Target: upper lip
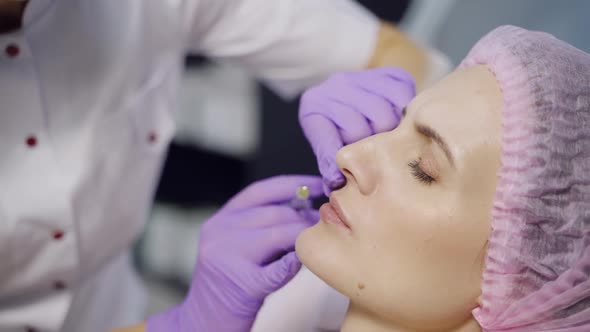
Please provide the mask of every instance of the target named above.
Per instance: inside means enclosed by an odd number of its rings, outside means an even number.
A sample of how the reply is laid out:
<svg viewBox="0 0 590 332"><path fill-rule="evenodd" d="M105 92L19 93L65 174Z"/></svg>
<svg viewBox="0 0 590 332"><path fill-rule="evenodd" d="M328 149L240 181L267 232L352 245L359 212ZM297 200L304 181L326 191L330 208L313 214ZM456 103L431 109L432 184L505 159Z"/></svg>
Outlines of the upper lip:
<svg viewBox="0 0 590 332"><path fill-rule="evenodd" d="M350 229L351 229L350 223L349 222L345 216L345 215L339 203L337 198L333 195L331 195L329 199L329 202L332 207L343 223Z"/></svg>

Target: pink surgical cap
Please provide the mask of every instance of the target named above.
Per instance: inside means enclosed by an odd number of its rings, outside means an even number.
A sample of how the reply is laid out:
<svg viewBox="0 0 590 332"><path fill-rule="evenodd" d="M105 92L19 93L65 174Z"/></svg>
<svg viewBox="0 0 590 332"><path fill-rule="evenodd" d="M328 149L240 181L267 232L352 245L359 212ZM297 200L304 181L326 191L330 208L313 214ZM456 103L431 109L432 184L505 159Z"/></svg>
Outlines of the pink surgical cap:
<svg viewBox="0 0 590 332"><path fill-rule="evenodd" d="M473 312L484 331L590 331L590 55L546 33L528 31L514 26L503 26L492 31L478 42L463 61L461 67L484 64L494 73L501 87L504 99L503 120L502 161L492 213L492 228L483 276L481 306Z"/></svg>

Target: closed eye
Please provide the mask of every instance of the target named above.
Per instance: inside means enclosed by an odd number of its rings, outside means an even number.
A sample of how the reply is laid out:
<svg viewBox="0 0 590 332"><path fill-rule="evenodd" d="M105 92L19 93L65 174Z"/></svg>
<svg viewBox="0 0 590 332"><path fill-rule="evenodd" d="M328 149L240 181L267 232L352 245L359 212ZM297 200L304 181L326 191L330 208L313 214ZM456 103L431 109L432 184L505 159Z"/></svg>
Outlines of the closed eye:
<svg viewBox="0 0 590 332"><path fill-rule="evenodd" d="M420 168L420 160L418 159L408 163L409 168L410 167L412 175L419 181L424 184L428 185L435 181L435 179Z"/></svg>

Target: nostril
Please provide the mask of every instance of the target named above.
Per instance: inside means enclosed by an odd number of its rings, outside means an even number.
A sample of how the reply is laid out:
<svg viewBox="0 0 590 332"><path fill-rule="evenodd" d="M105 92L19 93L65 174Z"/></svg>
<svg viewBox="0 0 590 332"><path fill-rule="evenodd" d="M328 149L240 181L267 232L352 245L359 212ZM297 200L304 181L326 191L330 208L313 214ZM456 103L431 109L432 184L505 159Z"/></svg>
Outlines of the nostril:
<svg viewBox="0 0 590 332"><path fill-rule="evenodd" d="M345 180L343 184L343 186L346 182L350 181L352 181L356 182L356 180L353 174L350 170L346 168L342 168L341 172L342 171L343 175L344 173Z"/></svg>
<svg viewBox="0 0 590 332"><path fill-rule="evenodd" d="M342 168L342 173L349 176L353 176L351 172L346 168Z"/></svg>

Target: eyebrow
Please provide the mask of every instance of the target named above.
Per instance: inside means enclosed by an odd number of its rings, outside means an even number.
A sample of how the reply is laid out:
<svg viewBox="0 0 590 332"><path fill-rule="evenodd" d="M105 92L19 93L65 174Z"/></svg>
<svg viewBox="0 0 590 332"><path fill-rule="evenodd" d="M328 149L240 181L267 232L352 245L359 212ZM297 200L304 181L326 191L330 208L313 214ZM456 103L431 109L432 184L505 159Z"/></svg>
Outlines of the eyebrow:
<svg viewBox="0 0 590 332"><path fill-rule="evenodd" d="M430 127L423 124L416 124L416 130L423 135L431 139L436 142L443 151L452 166L454 167L454 159L452 153L451 153L448 145L444 139L434 130Z"/></svg>

